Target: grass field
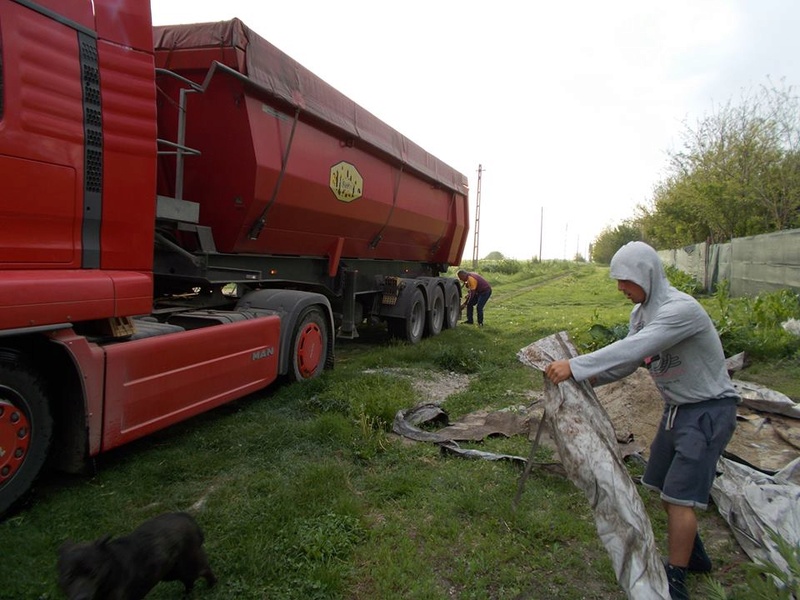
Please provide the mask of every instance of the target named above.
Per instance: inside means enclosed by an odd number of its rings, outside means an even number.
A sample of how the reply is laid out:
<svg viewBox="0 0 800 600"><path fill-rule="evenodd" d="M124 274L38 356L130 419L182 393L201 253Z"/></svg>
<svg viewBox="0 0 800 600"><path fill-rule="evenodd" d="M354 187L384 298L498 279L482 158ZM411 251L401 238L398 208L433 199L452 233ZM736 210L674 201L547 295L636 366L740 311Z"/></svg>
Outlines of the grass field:
<svg viewBox="0 0 800 600"><path fill-rule="evenodd" d="M498 409L527 403L531 391L542 389L541 376L517 362L516 351L541 337L567 329L579 344L592 324L625 323L631 307L600 266L545 262L519 274L490 276L495 292L486 308L486 327L460 326L413 346L390 341L383 328L363 329L361 339L338 343L336 368L305 384L279 385L97 458L93 476L44 476L24 507L0 524L0 599L59 599L55 567L57 548L65 539L84 540L127 532L147 518L169 510L192 510L205 531L207 552L220 583L210 590L199 581L192 598L283 599L624 599L585 498L567 479L534 468L517 511L511 509L521 470L511 463L470 460L443 455L435 445L408 442L389 434L395 412L423 401L407 378L392 376L391 368L469 374L469 385L448 398L442 406L453 419L480 408ZM734 598L744 579L741 554L714 507L702 515L701 528L720 532L714 545L715 578ZM474 447L527 457L529 443L523 437L491 440ZM660 549L664 549L665 524L657 497L642 491ZM183 588L179 583L162 583L147 598L178 598ZM690 578L694 598L704 598L702 578Z"/></svg>

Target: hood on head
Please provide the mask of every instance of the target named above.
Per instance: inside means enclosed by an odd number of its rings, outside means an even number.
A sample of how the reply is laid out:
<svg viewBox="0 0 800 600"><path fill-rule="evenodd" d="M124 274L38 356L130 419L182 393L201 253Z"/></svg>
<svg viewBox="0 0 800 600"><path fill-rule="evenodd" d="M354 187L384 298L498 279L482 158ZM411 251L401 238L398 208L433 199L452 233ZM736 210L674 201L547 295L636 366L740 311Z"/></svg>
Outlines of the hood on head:
<svg viewBox="0 0 800 600"><path fill-rule="evenodd" d="M646 297L645 303L649 302L652 297L658 296L668 286L662 262L654 249L644 242L634 241L626 244L619 249L612 258L610 265L610 277L616 280L628 280L638 285L644 290Z"/></svg>

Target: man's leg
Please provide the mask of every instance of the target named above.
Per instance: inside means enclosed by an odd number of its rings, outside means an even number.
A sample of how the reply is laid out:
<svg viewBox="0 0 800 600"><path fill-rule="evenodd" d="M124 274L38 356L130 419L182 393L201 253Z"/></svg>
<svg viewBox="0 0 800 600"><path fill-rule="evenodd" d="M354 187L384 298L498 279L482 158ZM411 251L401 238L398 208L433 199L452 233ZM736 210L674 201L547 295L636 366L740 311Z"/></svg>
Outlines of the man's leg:
<svg viewBox="0 0 800 600"><path fill-rule="evenodd" d="M691 556L697 531L697 521L694 508L672 504L665 502L663 504L668 517L668 541L669 563L675 566L687 567Z"/></svg>
<svg viewBox="0 0 800 600"><path fill-rule="evenodd" d="M483 326L484 314L483 308L486 302L486 297L483 295L479 295L476 305L477 313L477 322L479 326Z"/></svg>
<svg viewBox="0 0 800 600"><path fill-rule="evenodd" d="M690 557L693 551L697 528L697 522L694 508L664 502L663 505L667 513L668 521L668 541L669 557L666 569L669 586L671 600L689 600L688 590L686 586L686 578Z"/></svg>
<svg viewBox="0 0 800 600"><path fill-rule="evenodd" d="M485 292L480 295L477 300L477 315L478 325L483 325L484 317L484 307L488 300L491 295L491 291Z"/></svg>

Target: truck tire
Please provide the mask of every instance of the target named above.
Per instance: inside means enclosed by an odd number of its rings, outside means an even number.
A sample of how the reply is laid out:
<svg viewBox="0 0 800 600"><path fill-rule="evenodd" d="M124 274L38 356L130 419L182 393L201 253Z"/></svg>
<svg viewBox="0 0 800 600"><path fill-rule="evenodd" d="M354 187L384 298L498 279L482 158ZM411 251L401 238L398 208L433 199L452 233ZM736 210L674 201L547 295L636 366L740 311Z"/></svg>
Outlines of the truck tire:
<svg viewBox="0 0 800 600"><path fill-rule="evenodd" d="M427 335L432 336L438 335L442 331L445 315L445 310L444 295L441 288L437 286L434 291L428 309L427 316L426 329Z"/></svg>
<svg viewBox="0 0 800 600"><path fill-rule="evenodd" d="M409 343L414 344L418 343L422 338L424 332L426 320L426 308L424 296L421 290L417 287L412 294L411 299L407 306L404 318L399 321L405 338Z"/></svg>
<svg viewBox="0 0 800 600"><path fill-rule="evenodd" d="M458 289L455 285L449 285L445 293L445 314L444 327L450 329L455 328L458 323L460 312L460 297Z"/></svg>
<svg viewBox="0 0 800 600"><path fill-rule="evenodd" d="M49 451L53 425L49 407L42 383L37 376L19 365L0 364L0 515L4 514L28 492L44 465Z"/></svg>
<svg viewBox="0 0 800 600"><path fill-rule="evenodd" d="M327 359L329 333L326 319L321 309L316 306L310 306L303 311L295 324L291 348L290 365L289 374L294 381L301 381L317 377L323 372Z"/></svg>

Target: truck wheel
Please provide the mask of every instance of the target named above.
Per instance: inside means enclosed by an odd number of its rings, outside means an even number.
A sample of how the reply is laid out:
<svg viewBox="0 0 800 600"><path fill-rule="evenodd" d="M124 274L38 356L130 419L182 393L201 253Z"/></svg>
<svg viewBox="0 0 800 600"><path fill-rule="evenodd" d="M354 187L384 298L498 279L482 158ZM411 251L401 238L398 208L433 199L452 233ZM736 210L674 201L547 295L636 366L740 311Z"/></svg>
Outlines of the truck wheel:
<svg viewBox="0 0 800 600"><path fill-rule="evenodd" d="M325 317L320 309L312 306L306 309L297 320L293 336L290 374L293 380L298 381L309 379L319 376L324 369L327 359L329 334Z"/></svg>
<svg viewBox="0 0 800 600"><path fill-rule="evenodd" d="M427 315L427 333L430 337L437 335L442 331L445 314L444 295L440 287L436 287L432 297Z"/></svg>
<svg viewBox="0 0 800 600"><path fill-rule="evenodd" d="M451 329L456 327L459 319L460 311L460 298L458 288L453 285L449 285L445 295L445 317L444 324L445 328Z"/></svg>
<svg viewBox="0 0 800 600"><path fill-rule="evenodd" d="M4 514L13 505L29 490L42 468L48 455L52 432L52 419L46 397L40 380L25 368L0 363L0 514Z"/></svg>
<svg viewBox="0 0 800 600"><path fill-rule="evenodd" d="M413 293L410 302L407 307L406 313L403 322L405 325L405 337L408 342L412 344L418 343L421 339L424 331L426 311L425 300L422 292L418 287Z"/></svg>

